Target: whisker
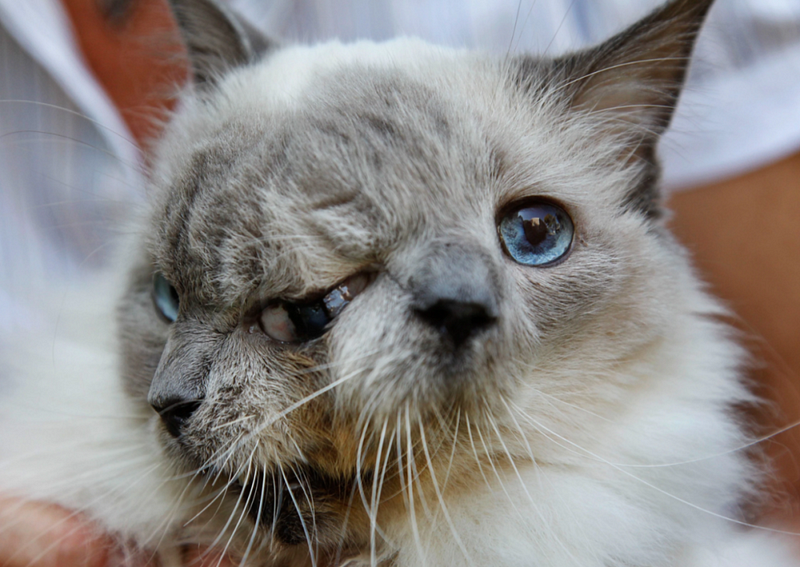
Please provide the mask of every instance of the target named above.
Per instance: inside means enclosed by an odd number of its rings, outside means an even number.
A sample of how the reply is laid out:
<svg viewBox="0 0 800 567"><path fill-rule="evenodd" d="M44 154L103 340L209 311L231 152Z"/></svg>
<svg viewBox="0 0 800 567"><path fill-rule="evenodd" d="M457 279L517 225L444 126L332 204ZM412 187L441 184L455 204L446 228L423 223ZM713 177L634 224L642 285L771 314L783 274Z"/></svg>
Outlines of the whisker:
<svg viewBox="0 0 800 567"><path fill-rule="evenodd" d="M245 415L227 422L220 423L216 425L209 429L210 432L215 432L221 429L228 428L243 422L248 421L257 417L257 415L252 414L248 415Z"/></svg>
<svg viewBox="0 0 800 567"><path fill-rule="evenodd" d="M469 414L465 414L465 416L467 431L474 457L480 473L483 478L485 483L487 487L492 488L492 486L484 472L482 463L477 451L472 432L473 427L470 422Z"/></svg>
<svg viewBox="0 0 800 567"><path fill-rule="evenodd" d="M538 2L538 0L534 0L531 4L531 6L528 11L521 27L520 28L520 33L517 39L516 45L514 46L512 51L516 52L522 39L525 29L534 9Z"/></svg>
<svg viewBox="0 0 800 567"><path fill-rule="evenodd" d="M557 85L557 90L562 91L576 83L580 82L602 73L630 66L657 63L670 61L675 62L683 62L688 59L684 57L661 57L657 58L651 58L625 62L605 67L596 71L590 72L568 81Z"/></svg>
<svg viewBox="0 0 800 567"><path fill-rule="evenodd" d="M407 419L404 427L407 435L406 444L406 462L407 482L403 483L408 496L407 501L412 532L415 544L417 548L420 559L424 561L425 554L420 535L416 517L415 501L413 485L414 479L412 472L413 455L411 443L410 425ZM398 423L402 424L402 417L398 409ZM406 415L408 415L408 403L406 403ZM400 439L398 439L398 448L400 448ZM398 450L398 455L402 455L402 451ZM400 434L400 428L398 428L398 434ZM399 460L397 464L402 464Z"/></svg>
<svg viewBox="0 0 800 567"><path fill-rule="evenodd" d="M261 485L261 490L256 517L252 531L251 537L249 539L247 547L240 562L240 566L245 566L253 547L260 525L265 497L266 487L266 467L264 467L263 476L260 477Z"/></svg>
<svg viewBox="0 0 800 567"><path fill-rule="evenodd" d="M241 491L238 496L224 526L219 531L219 533L210 546L211 548L215 548L218 546L222 539L228 531L233 520L236 515L240 505L242 505L242 499L245 491ZM235 532L235 530L230 532L231 534L224 548L226 551ZM243 506L242 513L246 513L246 507ZM226 491L232 483L229 483L225 488ZM238 520L241 521L241 513ZM241 472L240 468L239 472Z"/></svg>
<svg viewBox="0 0 800 567"><path fill-rule="evenodd" d="M419 430L422 441L421 445L428 464L428 469L431 476L433 487L440 505L440 508L450 529L454 539L457 545L464 555L465 559L471 565L475 565L461 538L459 535L445 503L442 491L441 491L436 477L435 470L428 448L423 425L418 423Z"/></svg>
<svg viewBox="0 0 800 567"><path fill-rule="evenodd" d="M353 483L345 512L345 516L342 523L342 527L340 531L340 536L334 561L333 560L333 565L339 565L341 561L341 556L344 549L343 549L352 508L356 493L358 489L357 484ZM387 456L388 458L388 451Z"/></svg>
<svg viewBox="0 0 800 567"><path fill-rule="evenodd" d="M104 130L114 135L138 151L141 151L138 143L95 119L86 114L67 107L40 101L20 99L0 99L0 103L29 104L53 109L82 118Z"/></svg>
<svg viewBox="0 0 800 567"><path fill-rule="evenodd" d="M517 26L519 19L521 8L522 0L518 0L517 8L513 26L511 36L508 47L506 51L506 59L510 55L513 43L516 33Z"/></svg>
<svg viewBox="0 0 800 567"><path fill-rule="evenodd" d="M444 494L450 477L458 443L459 431L461 416L461 409L459 406L456 413L455 424L453 427L452 440L452 445L448 461L448 465L441 489ZM441 431L448 431L451 429L440 414L439 410L434 410L434 414L438 420ZM444 444L444 439L434 453L434 456Z"/></svg>
<svg viewBox="0 0 800 567"><path fill-rule="evenodd" d="M6 140L12 136L24 134L39 134L51 138L55 138L61 141L69 142L71 144L88 148L103 154L117 161L126 167L144 176L148 173L141 164L127 161L110 150L98 147L77 138L53 132L28 129L24 129L0 134L0 141Z"/></svg>
<svg viewBox="0 0 800 567"><path fill-rule="evenodd" d="M242 522L246 516L250 507L251 501L255 494L255 490L248 490L248 495L242 508L239 518L232 531L222 551L222 557L226 554L229 547ZM251 473L253 461L253 457L260 445L256 442L247 460L247 476L248 482L252 482L252 475Z"/></svg>
<svg viewBox="0 0 800 567"><path fill-rule="evenodd" d="M716 518L741 526L776 534L796 536L800 536L800 532L794 532L761 526L740 520L706 509L667 491L637 476L621 467L586 449L542 425L535 421L532 417L522 414L527 419L531 421L534 426L550 434L575 448L582 453L592 457L598 461L611 467L623 474L669 498L686 505L696 510ZM556 443L553 439L550 441Z"/></svg>
<svg viewBox="0 0 800 567"><path fill-rule="evenodd" d="M218 491L216 496L203 508L187 521L185 522L184 526L187 526L193 522L202 515L219 499L218 511L223 502L224 497L228 489L238 480L233 476L228 479L228 480L224 487ZM198 471L202 471L201 467Z"/></svg>
<svg viewBox="0 0 800 567"><path fill-rule="evenodd" d="M278 422L289 414L340 385L354 378L363 372L363 367L349 373L329 384L293 403L273 417L268 420L249 433L243 442L247 441ZM369 356L378 352L377 350L372 353L363 356Z"/></svg>
<svg viewBox="0 0 800 567"><path fill-rule="evenodd" d="M282 464L278 461L278 467L288 492L299 518L307 543L311 562L313 567L317 565L315 553L315 549L306 524L297 501L296 500Z"/></svg>
<svg viewBox="0 0 800 567"><path fill-rule="evenodd" d="M376 565L376 531L378 508L378 497L379 487L383 479L378 480L378 474L381 469L381 459L384 443L386 439L386 433L388 425L388 417L384 419L380 435L376 456L375 471L372 486L372 492L371 505L368 510L370 517L370 559L371 565ZM387 448L387 456L389 452Z"/></svg>
<svg viewBox="0 0 800 567"><path fill-rule="evenodd" d="M546 55L552 46L561 30L568 17L574 6L576 0L572 0L566 10L561 20L550 41L541 55Z"/></svg>
<svg viewBox="0 0 800 567"><path fill-rule="evenodd" d="M495 431L497 437L520 484L532 507L544 526L548 525L545 518L542 514L533 497L529 492L527 484L520 473L513 456L503 440L503 437L492 415L487 412L486 416L487 420ZM551 530L552 537L564 551L568 555L574 560L577 566L580 562L557 534L555 530Z"/></svg>

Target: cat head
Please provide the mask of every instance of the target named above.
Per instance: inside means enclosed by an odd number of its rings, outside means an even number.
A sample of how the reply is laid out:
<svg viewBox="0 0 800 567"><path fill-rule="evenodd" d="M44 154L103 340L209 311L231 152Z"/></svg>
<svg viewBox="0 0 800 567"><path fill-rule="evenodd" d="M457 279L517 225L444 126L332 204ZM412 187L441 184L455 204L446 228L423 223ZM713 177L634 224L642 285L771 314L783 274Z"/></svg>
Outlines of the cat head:
<svg viewBox="0 0 800 567"><path fill-rule="evenodd" d="M403 483L397 474L386 474L386 457L435 471L443 463L466 479L475 474L475 460L531 454L545 460L567 459L562 447L537 440L547 428L593 428L595 415L610 415L625 404L626 393L671 355L668 343L691 309L686 294L697 286L679 251L663 227L655 147L674 109L695 37L711 1L676 0L597 47L558 58L511 56L501 58L432 46L409 38L390 42L281 47L255 33L213 0L172 0L195 77L154 156L151 214L141 233L142 247L120 310L124 378L130 395L151 407L167 456L179 468L235 479L276 539L290 545L306 541L304 514L315 514L316 540L334 539L336 519L352 500L356 485ZM316 497L292 502L264 495L302 485ZM571 419L552 399L583 411L580 420Z"/></svg>

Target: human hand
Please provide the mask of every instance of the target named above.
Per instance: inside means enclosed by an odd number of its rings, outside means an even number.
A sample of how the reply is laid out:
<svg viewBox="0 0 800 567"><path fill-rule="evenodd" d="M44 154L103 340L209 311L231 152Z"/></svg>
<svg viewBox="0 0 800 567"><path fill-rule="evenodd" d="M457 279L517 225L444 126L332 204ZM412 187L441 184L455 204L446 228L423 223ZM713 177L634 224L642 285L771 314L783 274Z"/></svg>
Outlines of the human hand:
<svg viewBox="0 0 800 567"><path fill-rule="evenodd" d="M157 567L161 564L153 554L141 553L134 557L125 554L116 542L83 516L57 506L0 495L0 567L121 567ZM203 548L186 550L182 563L188 567L233 567L238 564L227 558L223 558L220 553Z"/></svg>

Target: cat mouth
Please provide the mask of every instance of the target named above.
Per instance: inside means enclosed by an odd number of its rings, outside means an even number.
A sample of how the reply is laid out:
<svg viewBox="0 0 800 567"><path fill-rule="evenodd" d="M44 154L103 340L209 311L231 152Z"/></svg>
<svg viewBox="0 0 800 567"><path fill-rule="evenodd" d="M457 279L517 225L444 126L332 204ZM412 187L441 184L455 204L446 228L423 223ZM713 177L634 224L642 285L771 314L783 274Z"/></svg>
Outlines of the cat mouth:
<svg viewBox="0 0 800 567"><path fill-rule="evenodd" d="M356 478L335 476L308 465L285 466L238 480L236 486L240 498L254 523L268 532L276 540L287 545L295 545L317 543L337 543L346 538L349 509L358 489ZM370 480L366 477L362 482Z"/></svg>

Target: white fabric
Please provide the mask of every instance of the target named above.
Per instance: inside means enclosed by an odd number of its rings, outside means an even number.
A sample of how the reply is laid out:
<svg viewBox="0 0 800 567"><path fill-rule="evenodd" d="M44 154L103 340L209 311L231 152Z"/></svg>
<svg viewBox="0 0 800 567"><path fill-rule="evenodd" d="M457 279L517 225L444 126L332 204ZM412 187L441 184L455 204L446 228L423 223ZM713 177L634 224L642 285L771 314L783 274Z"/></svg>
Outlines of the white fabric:
<svg viewBox="0 0 800 567"><path fill-rule="evenodd" d="M111 101L85 64L73 37L67 16L58 0L0 0L0 23L16 41L33 59L36 63L49 73L58 85L87 118L96 122L98 131L115 154L132 164L139 160L138 150L130 143L131 137L124 122ZM39 100L35 91L29 94L30 100ZM19 70L7 68L3 72L12 73ZM0 81L7 82L9 77L5 74Z"/></svg>
<svg viewBox="0 0 800 567"><path fill-rule="evenodd" d="M79 56L64 14L55 0L0 1L0 187L0 331L35 324L37 308L45 299L37 291L54 279L77 282L110 258L109 244L120 229L119 220L143 197L140 156L121 118Z"/></svg>

